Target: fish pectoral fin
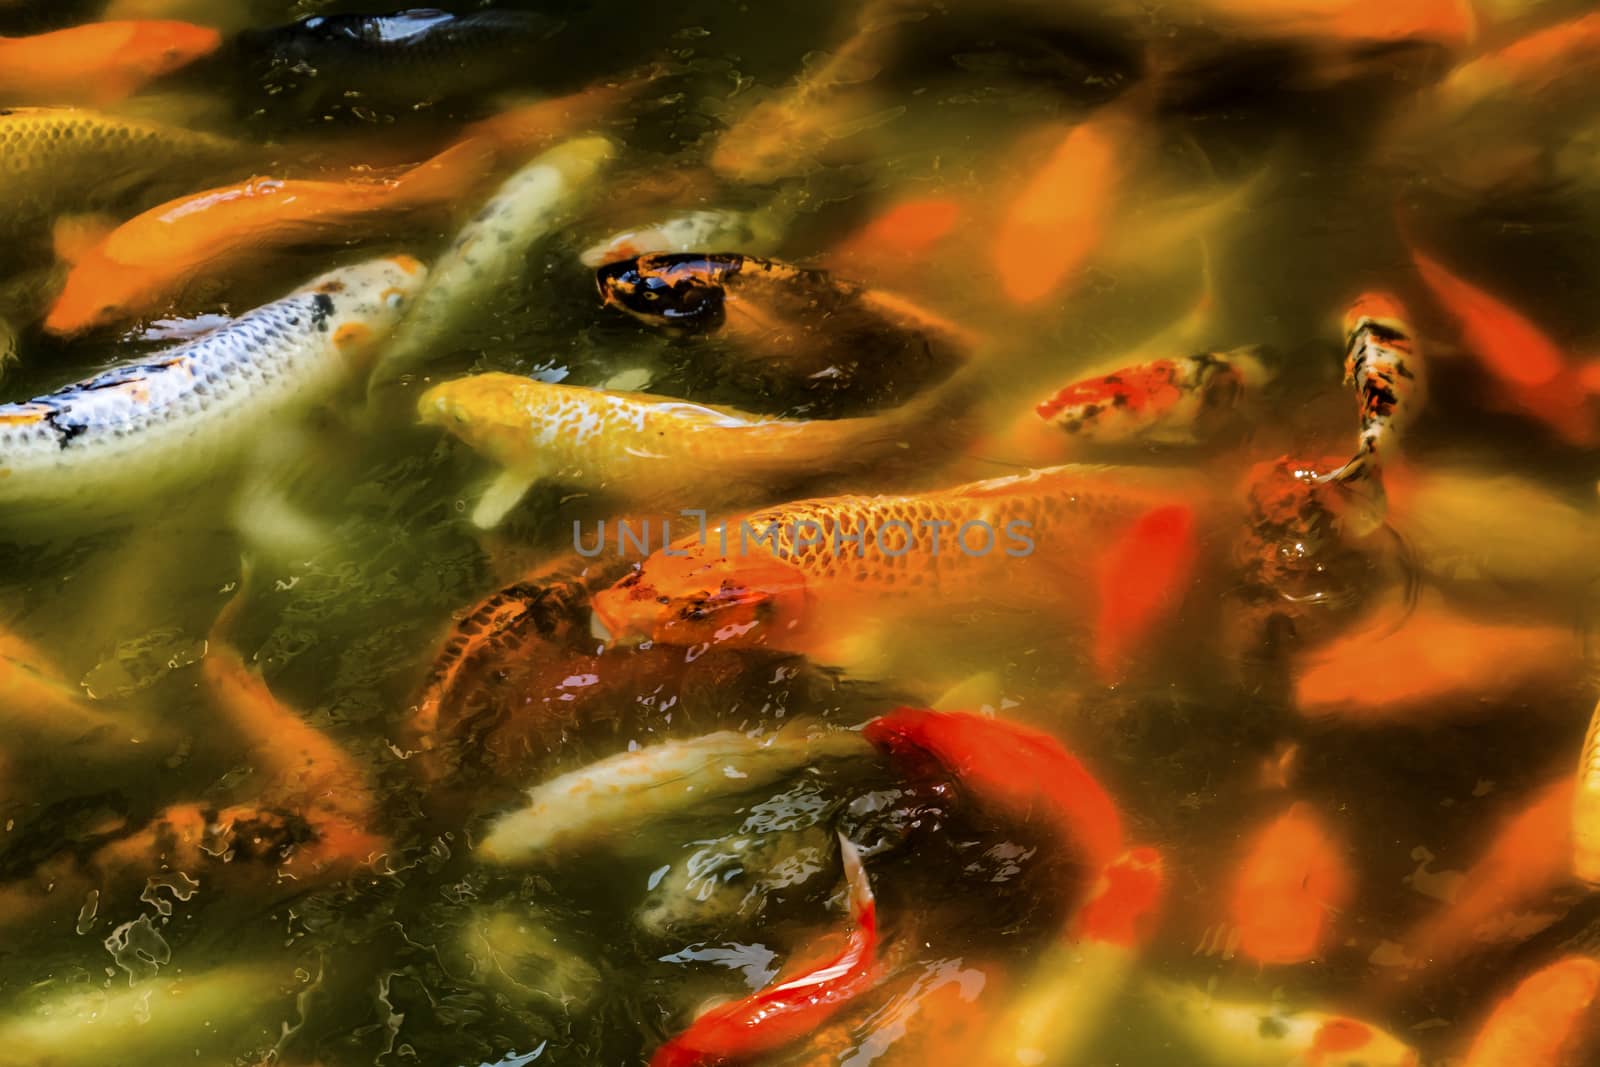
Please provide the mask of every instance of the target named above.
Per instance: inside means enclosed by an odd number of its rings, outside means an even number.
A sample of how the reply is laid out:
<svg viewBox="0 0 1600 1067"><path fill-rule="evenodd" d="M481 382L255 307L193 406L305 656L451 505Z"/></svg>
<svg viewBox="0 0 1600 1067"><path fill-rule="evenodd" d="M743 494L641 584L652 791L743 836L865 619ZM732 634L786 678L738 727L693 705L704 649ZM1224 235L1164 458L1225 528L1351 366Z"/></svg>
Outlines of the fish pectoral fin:
<svg viewBox="0 0 1600 1067"><path fill-rule="evenodd" d="M543 471L519 468L504 470L490 482L480 497L472 515L472 521L479 529L491 529L498 525L542 476Z"/></svg>
<svg viewBox="0 0 1600 1067"><path fill-rule="evenodd" d="M980 711L986 708L998 711L1002 701L1002 680L997 672L985 671L971 675L947 690L928 706L935 711Z"/></svg>
<svg viewBox="0 0 1600 1067"><path fill-rule="evenodd" d="M76 265L89 252L102 243L117 226L117 221L109 215L98 213L61 215L56 221L52 230L53 249L58 260L69 265Z"/></svg>

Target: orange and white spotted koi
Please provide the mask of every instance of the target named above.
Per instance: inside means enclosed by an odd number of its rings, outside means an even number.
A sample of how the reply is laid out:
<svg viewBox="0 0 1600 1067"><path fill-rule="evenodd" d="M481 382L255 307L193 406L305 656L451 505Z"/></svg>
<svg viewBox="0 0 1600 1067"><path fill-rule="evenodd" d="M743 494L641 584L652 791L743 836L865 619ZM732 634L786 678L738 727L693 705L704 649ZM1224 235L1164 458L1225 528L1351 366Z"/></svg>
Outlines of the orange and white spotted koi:
<svg viewBox="0 0 1600 1067"><path fill-rule="evenodd" d="M427 272L416 259L402 254L333 271L197 340L119 367L29 401L0 405L0 502L10 519L20 510L108 512L168 490L196 483L241 455L258 435L269 433L286 418L326 400L363 368L413 297Z"/></svg>
<svg viewBox="0 0 1600 1067"><path fill-rule="evenodd" d="M1161 358L1069 384L1036 407L1038 416L1078 439L1098 444L1123 444L1133 442L1192 444L1204 440L1235 412L1240 403L1272 378L1271 372L1251 349L1221 353L1201 353L1179 358Z"/></svg>

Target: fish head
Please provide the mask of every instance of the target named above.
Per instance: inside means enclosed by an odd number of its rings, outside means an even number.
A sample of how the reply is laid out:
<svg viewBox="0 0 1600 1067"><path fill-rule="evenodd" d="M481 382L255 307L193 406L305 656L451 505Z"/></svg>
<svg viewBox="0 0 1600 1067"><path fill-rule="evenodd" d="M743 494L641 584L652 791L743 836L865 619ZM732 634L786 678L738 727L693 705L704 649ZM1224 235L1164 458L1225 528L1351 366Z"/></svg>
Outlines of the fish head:
<svg viewBox="0 0 1600 1067"><path fill-rule="evenodd" d="M1402 335L1410 334L1406 324L1408 317L1404 307L1397 298L1388 293L1368 291L1359 295L1348 308L1343 319L1343 331L1348 343L1354 333L1365 323L1376 323Z"/></svg>
<svg viewBox="0 0 1600 1067"><path fill-rule="evenodd" d="M649 325L683 331L714 330L724 319L727 278L740 270L744 257L734 254L663 253L650 254L606 265L597 271L597 284L604 303Z"/></svg>
<svg viewBox="0 0 1600 1067"><path fill-rule="evenodd" d="M441 383L427 390L417 402L420 423L443 428L483 455L507 465L517 454L526 452L530 436L528 411L535 402L526 395L540 384L516 375L488 373L468 376Z"/></svg>
<svg viewBox="0 0 1600 1067"><path fill-rule="evenodd" d="M127 56L143 75L149 78L159 77L182 68L218 49L223 41L217 28L178 21L150 21L138 23L126 49Z"/></svg>
<svg viewBox="0 0 1600 1067"><path fill-rule="evenodd" d="M679 646L722 645L736 648L781 643L784 635L798 627L805 618L806 594L804 573L758 548L746 554L730 543L731 555L709 541L703 544L682 545L653 554L634 572L591 598L595 624L615 643L632 638Z"/></svg>
<svg viewBox="0 0 1600 1067"><path fill-rule="evenodd" d="M65 282L45 318L43 325L46 332L59 336L70 336L122 322L154 308L160 301L165 289L165 280L138 266L121 264L92 250L80 259L67 274Z"/></svg>
<svg viewBox="0 0 1600 1067"><path fill-rule="evenodd" d="M410 255L398 254L367 261L332 271L315 279L297 291L295 295L312 297L312 324L321 333L325 333L343 356L358 363L367 362L385 337L391 332L410 307L427 279L427 268Z"/></svg>

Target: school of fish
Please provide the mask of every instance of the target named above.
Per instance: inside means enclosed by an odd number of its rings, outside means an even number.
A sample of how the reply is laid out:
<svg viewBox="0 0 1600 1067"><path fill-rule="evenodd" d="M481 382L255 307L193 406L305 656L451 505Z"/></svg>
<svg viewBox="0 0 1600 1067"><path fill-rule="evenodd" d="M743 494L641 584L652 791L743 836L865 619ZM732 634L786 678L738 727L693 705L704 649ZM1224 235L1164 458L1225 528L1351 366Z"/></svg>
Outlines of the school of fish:
<svg viewBox="0 0 1600 1067"><path fill-rule="evenodd" d="M1600 189L1600 12L1580 0L1113 0L840 0L806 10L486 3L391 11L335 0L0 0L0 547L0 1044L0 1067L462 1065L1165 1067L1580 1067L1600 1063L1600 694L1591 650L1600 586L1600 328L1591 309Z"/></svg>

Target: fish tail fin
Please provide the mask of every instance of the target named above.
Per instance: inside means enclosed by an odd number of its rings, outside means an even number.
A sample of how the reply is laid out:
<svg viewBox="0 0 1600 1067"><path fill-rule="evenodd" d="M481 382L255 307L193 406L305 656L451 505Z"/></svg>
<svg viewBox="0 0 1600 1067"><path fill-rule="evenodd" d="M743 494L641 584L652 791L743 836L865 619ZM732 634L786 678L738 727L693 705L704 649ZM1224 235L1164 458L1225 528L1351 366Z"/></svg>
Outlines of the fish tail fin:
<svg viewBox="0 0 1600 1067"><path fill-rule="evenodd" d="M1365 539L1382 527L1387 519L1387 501L1380 464L1376 452L1364 450L1342 467L1322 477L1341 490L1339 511L1336 518L1339 529L1345 536L1357 540Z"/></svg>
<svg viewBox="0 0 1600 1067"><path fill-rule="evenodd" d="M421 208L446 204L467 194L490 173L497 159L494 144L483 138L467 137L403 174L393 182L393 195L399 206L406 208Z"/></svg>
<svg viewBox="0 0 1600 1067"><path fill-rule="evenodd" d="M874 944L876 939L876 903L869 879L857 848L844 834L838 834L842 862L848 890L850 914L857 936L865 936L869 945Z"/></svg>
<svg viewBox="0 0 1600 1067"><path fill-rule="evenodd" d="M1184 591L1191 579L1197 554L1197 535L1194 509L1185 503L1157 506L1139 517L1110 548L1099 563L1099 606L1094 634L1093 655L1097 672L1107 683L1120 679L1131 653L1182 603Z"/></svg>

